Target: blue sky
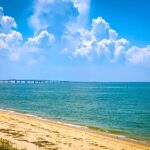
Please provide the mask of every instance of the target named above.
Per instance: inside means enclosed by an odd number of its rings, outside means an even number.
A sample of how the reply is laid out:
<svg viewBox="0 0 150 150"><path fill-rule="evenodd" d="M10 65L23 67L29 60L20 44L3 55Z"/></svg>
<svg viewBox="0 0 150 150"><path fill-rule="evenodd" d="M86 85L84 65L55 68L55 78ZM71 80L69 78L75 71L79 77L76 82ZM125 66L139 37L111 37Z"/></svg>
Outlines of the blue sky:
<svg viewBox="0 0 150 150"><path fill-rule="evenodd" d="M150 9L149 11L150 4L149 0L143 0L142 2L139 0L111 0L46 0L10 0L0 0L0 78L3 79L14 78L25 79L45 79L64 80L87 81L150 81L150 28L149 30L150 22Z"/></svg>

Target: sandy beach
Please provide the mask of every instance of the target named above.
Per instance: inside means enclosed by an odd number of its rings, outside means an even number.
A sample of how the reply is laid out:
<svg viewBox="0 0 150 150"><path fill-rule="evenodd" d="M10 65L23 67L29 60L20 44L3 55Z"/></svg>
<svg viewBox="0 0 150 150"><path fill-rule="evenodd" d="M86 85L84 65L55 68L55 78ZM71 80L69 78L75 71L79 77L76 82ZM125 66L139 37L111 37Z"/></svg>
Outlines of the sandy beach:
<svg viewBox="0 0 150 150"><path fill-rule="evenodd" d="M55 122L33 116L29 116L18 113L14 113L9 111L1 110L0 111L0 137L6 139L7 139L20 149L35 150L150 150L149 146L138 143L112 137L108 135L102 134L101 133L86 129L79 128L60 123Z"/></svg>

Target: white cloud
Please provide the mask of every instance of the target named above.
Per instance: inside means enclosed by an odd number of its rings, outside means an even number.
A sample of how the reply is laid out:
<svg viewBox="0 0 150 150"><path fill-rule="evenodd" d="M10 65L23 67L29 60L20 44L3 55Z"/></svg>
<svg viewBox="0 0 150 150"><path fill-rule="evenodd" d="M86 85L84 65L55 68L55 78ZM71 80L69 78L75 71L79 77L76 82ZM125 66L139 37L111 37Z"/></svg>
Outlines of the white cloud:
<svg viewBox="0 0 150 150"><path fill-rule="evenodd" d="M48 31L51 30L56 37L56 43L60 43L60 38L58 38L58 35L61 35L62 39L62 45L61 54L65 54L69 55L70 54L76 56L85 56L91 60L93 56L96 57L102 54L106 55L109 60L117 59L121 55L124 53L125 49L128 44L127 40L122 38L120 39L118 38L118 34L115 30L111 29L109 23L105 21L101 16L97 18L92 20L91 29L87 28L90 6L90 0L46 0L36 0L33 16L30 19L31 23L35 30L35 33L45 29ZM37 41L38 37L34 37L27 40L26 45L30 45L33 51L36 50L33 45L36 43L38 46ZM57 12L56 10L57 7Z"/></svg>
<svg viewBox="0 0 150 150"><path fill-rule="evenodd" d="M14 18L8 16L4 16L3 9L4 8L0 7L0 48L1 54L3 51L7 52L7 53L9 60L14 61L20 60L19 59L21 55L21 52L19 48L22 44L23 38L21 33L16 31L17 25L14 19Z"/></svg>
<svg viewBox="0 0 150 150"><path fill-rule="evenodd" d="M87 14L89 12L90 6L90 0L72 0L73 3L75 8L77 8L79 13L82 14Z"/></svg>
<svg viewBox="0 0 150 150"><path fill-rule="evenodd" d="M146 45L148 46L142 48L135 46L132 47L128 49L128 51L126 53L126 57L128 61L135 64L144 63L150 63L150 45Z"/></svg>
<svg viewBox="0 0 150 150"><path fill-rule="evenodd" d="M76 21L77 22L73 22L76 24L76 27L79 26L81 27L81 24L83 26L84 25L85 27L88 21L89 12L90 8L90 0L72 0L72 2L74 6L77 10L79 14L78 15Z"/></svg>
<svg viewBox="0 0 150 150"><path fill-rule="evenodd" d="M0 51L6 49L7 49L7 45L4 40L3 41L0 37ZM1 36L1 35L0 34L0 36Z"/></svg>
<svg viewBox="0 0 150 150"><path fill-rule="evenodd" d="M109 38L112 39L117 39L118 35L118 34L115 30L111 29L109 29Z"/></svg>
<svg viewBox="0 0 150 150"><path fill-rule="evenodd" d="M110 29L109 25L102 17L98 17L98 18L92 20L92 30L91 30L94 35L96 38L96 39L100 41L101 40L105 38L108 39L109 37L109 29Z"/></svg>
<svg viewBox="0 0 150 150"><path fill-rule="evenodd" d="M7 34L1 33L0 34L0 39L1 43L2 43L4 44L0 44L0 49L7 49L8 47L8 49L16 46L21 44L22 40L23 40L22 37L21 33L17 32L12 30L12 31Z"/></svg>
<svg viewBox="0 0 150 150"><path fill-rule="evenodd" d="M23 39L22 40L22 35L18 32L12 30L12 31L7 34L1 33L0 36L0 50L3 51L7 52L8 54L8 58L12 61L18 61L21 55L21 51L17 48L21 46L21 43Z"/></svg>
<svg viewBox="0 0 150 150"><path fill-rule="evenodd" d="M73 54L77 56L78 55L84 56L88 56L88 55L94 48L94 43L96 40L94 36L93 37L92 33L82 28L83 29L80 29L73 34L71 38L73 39L70 39L76 41L76 46L74 51ZM75 38L77 39L74 39Z"/></svg>
<svg viewBox="0 0 150 150"><path fill-rule="evenodd" d="M37 35L32 38L29 38L25 43L25 45L24 45L26 49L33 51L37 51L37 50L45 48L49 48L54 43L55 39L55 38L52 34L48 33L45 29L44 31L42 31Z"/></svg>
<svg viewBox="0 0 150 150"><path fill-rule="evenodd" d="M129 43L126 39L122 38L118 38L118 34L115 30L111 29L109 23L106 22L102 17L98 17L98 18L92 20L91 28L90 30L83 28L85 27L79 28L68 28L68 30L64 36L63 37L64 41L65 41L67 46L64 46L67 48L67 52L69 52L73 54L75 56L84 56L91 60L94 58L92 57L98 57L101 55L106 58L112 61L116 60L121 54L122 56L124 52L125 54L126 47Z"/></svg>
<svg viewBox="0 0 150 150"><path fill-rule="evenodd" d="M68 22L78 14L77 10L74 7L72 0L35 0L34 11L34 12L30 19L31 26L34 28L35 32L43 30L47 30L47 31L57 35L58 36L63 33L63 32L65 28L66 23Z"/></svg>
<svg viewBox="0 0 150 150"><path fill-rule="evenodd" d="M7 33L11 32L11 30L16 28L17 26L16 22L15 22L14 18L8 16L4 16L3 9L4 8L0 7L0 33Z"/></svg>
<svg viewBox="0 0 150 150"><path fill-rule="evenodd" d="M9 59L9 60L14 61L19 61L21 57L22 56L23 56L28 59L33 60L32 56L34 52L37 52L44 49L48 49L51 47L55 40L55 37L51 34L48 31L44 30L40 32L34 36L30 38L29 37L27 41L23 41L23 38L21 33L16 31L17 24L16 23L14 19L14 18L8 16L4 16L3 10L4 9L0 7L0 50L1 54L4 50L6 52ZM36 56L37 60L39 58L40 62L44 56L42 58L40 53L39 52L40 57ZM32 51L32 55L31 53ZM31 62L33 62L32 60ZM31 56L28 56L29 55Z"/></svg>
<svg viewBox="0 0 150 150"><path fill-rule="evenodd" d="M48 50L53 48L54 44L59 46L60 54L68 55L74 57L87 57L90 61L96 58L101 59L101 58L109 60L111 63L123 57L128 61L135 64L143 63L149 62L150 58L150 45L142 48L135 46L129 45L129 41L125 38L119 37L119 34L115 30L111 28L109 23L104 20L101 16L91 20L91 25L89 28L89 18L90 4L90 0L35 0L34 7L34 12L30 19L30 22L34 30L34 36L27 39L27 41L23 41L23 38L21 33L17 31L17 25L14 18L4 15L3 8L0 7L0 52L7 51L9 59L13 61L17 61L22 56L30 55L29 64L34 64L38 61L36 59L42 60L41 57L45 59L44 50ZM35 53L36 57L32 57Z"/></svg>
<svg viewBox="0 0 150 150"><path fill-rule="evenodd" d="M9 46L14 47L20 45L23 40L22 35L21 33L13 30L12 31L7 34L6 33L5 41Z"/></svg>

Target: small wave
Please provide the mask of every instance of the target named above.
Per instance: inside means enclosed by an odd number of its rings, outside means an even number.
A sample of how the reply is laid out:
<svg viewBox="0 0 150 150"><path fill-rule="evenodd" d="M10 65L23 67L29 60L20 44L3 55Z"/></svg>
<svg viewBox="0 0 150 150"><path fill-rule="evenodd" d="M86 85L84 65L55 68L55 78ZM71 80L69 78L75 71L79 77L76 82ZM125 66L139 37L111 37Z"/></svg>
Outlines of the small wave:
<svg viewBox="0 0 150 150"><path fill-rule="evenodd" d="M43 121L47 121L52 123L56 123L68 126L78 128L86 129L89 127L77 125L69 123L67 123L59 121L53 120L55 119L44 118L40 116L30 114L25 112L26 113L19 112L12 110L4 109L0 109L0 111L10 112L11 113L15 114L29 117L33 117L39 119Z"/></svg>

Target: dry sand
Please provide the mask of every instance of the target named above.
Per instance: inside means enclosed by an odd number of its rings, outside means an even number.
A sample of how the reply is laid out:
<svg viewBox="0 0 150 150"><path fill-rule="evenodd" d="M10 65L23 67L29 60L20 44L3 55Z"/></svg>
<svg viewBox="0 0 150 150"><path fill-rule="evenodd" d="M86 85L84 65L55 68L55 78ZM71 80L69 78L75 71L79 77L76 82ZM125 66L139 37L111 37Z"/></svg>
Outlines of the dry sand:
<svg viewBox="0 0 150 150"><path fill-rule="evenodd" d="M137 143L124 140L109 136L90 130L82 129L63 124L64 123L59 123L51 121L46 120L32 116L28 116L21 114L8 111L0 110L0 137L10 140L15 145L19 148L24 148L27 150L150 150L150 148L148 145L144 145Z"/></svg>

